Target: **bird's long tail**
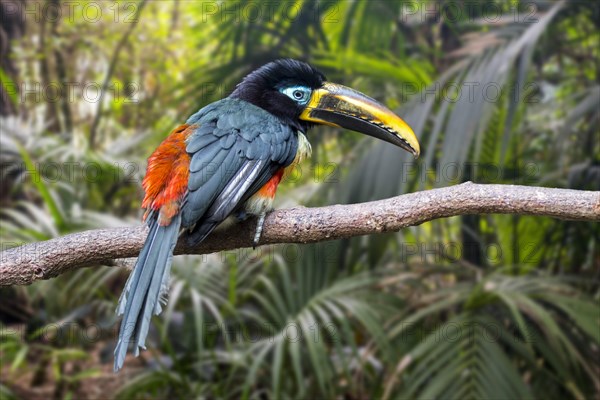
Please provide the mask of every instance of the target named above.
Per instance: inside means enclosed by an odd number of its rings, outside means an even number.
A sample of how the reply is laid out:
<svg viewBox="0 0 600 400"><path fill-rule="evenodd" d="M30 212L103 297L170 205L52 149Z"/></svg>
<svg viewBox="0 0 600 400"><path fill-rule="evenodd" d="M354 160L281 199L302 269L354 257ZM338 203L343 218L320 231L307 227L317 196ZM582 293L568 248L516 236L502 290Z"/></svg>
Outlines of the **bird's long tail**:
<svg viewBox="0 0 600 400"><path fill-rule="evenodd" d="M175 215L168 226L162 226L158 224L157 214L148 216L149 234L137 260L136 264L129 277L119 301L117 311L117 315L123 315L117 344L114 353L114 371L118 371L123 365L130 340L133 336L134 354L138 356L140 347L145 349L145 342L148 332L152 314L158 315L162 310L161 304L165 304L166 300L163 296L167 293L169 284L171 262L181 223L181 215Z"/></svg>

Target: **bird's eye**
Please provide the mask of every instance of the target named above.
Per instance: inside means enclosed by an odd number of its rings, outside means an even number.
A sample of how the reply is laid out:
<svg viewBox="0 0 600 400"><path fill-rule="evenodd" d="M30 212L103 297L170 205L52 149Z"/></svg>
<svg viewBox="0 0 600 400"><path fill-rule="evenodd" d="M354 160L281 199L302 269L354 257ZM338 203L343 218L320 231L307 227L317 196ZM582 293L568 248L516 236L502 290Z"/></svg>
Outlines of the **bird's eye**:
<svg viewBox="0 0 600 400"><path fill-rule="evenodd" d="M305 104L309 101L311 92L310 88L305 87L301 87L295 86L297 87L291 87L280 89L281 92L289 97L296 102L300 104Z"/></svg>

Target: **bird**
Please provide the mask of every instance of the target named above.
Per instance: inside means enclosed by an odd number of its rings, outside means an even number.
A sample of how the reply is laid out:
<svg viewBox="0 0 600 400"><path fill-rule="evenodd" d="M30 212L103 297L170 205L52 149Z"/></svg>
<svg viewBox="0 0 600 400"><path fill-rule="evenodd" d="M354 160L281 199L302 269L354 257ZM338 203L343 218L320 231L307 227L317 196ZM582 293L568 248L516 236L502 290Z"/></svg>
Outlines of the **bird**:
<svg viewBox="0 0 600 400"><path fill-rule="evenodd" d="M408 124L382 104L364 94L345 86L327 81L325 75L308 63L292 59L278 59L262 66L245 76L228 97L207 105L189 117L186 123L175 128L149 157L146 173L142 183L145 194L142 202L143 220L148 228L148 235L118 302L117 315L123 315L114 355L114 372L122 368L131 341L135 356L139 355L140 348L144 349L152 315L159 315L166 302L174 247L181 236L192 246L202 242L214 229L231 216L240 219L256 217L256 228L253 240L254 247L259 244L265 217L273 208L273 202L278 186L286 174L312 152L306 133L315 125L325 125L356 131L396 145L418 157L420 152L419 142Z"/></svg>

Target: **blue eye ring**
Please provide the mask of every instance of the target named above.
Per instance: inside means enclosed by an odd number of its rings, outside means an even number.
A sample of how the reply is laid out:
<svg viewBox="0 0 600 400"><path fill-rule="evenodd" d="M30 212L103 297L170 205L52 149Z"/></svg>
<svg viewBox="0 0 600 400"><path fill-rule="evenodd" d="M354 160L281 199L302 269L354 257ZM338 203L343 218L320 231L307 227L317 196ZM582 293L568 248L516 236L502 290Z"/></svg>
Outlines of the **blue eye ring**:
<svg viewBox="0 0 600 400"><path fill-rule="evenodd" d="M280 91L294 101L302 105L307 104L310 99L311 91L309 88L302 86L291 86L293 87L288 87L280 89Z"/></svg>

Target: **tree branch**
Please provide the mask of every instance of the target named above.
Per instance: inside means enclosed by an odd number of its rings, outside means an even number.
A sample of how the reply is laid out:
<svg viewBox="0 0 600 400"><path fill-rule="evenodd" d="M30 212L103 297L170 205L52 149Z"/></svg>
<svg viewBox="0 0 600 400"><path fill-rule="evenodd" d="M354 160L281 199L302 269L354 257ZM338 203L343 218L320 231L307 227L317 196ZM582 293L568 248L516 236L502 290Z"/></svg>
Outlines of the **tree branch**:
<svg viewBox="0 0 600 400"><path fill-rule="evenodd" d="M506 185L482 185L468 182L460 185L408 194L384 200L350 205L339 205L317 208L297 208L275 211L267 216L260 245L283 243L311 243L376 233L397 231L405 227L416 225L435 219L468 214L510 214L537 215L572 220L600 221L600 192ZM116 259L137 256L147 235L147 229L143 226L85 231L46 241L13 248L0 253L0 286L27 285L41 279L48 279L77 268L101 264L111 264ZM255 221L249 221L218 229L198 246L190 247L181 239L176 247L175 254L203 254L252 246Z"/></svg>

